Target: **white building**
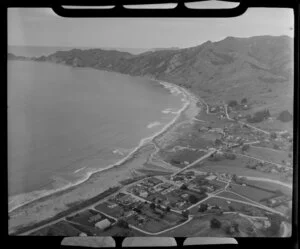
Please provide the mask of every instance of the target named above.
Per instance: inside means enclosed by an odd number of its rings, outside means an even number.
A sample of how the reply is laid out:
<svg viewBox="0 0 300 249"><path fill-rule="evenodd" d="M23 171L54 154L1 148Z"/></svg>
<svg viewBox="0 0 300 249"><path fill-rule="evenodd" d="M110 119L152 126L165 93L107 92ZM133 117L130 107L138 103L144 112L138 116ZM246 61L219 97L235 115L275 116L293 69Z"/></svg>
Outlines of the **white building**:
<svg viewBox="0 0 300 249"><path fill-rule="evenodd" d="M146 198L148 197L148 192L143 190L144 191L140 191L139 194L141 197Z"/></svg>
<svg viewBox="0 0 300 249"><path fill-rule="evenodd" d="M111 225L111 222L107 219L103 219L105 220L102 220L96 223L95 226L95 227L101 229L99 230L103 230L107 228Z"/></svg>
<svg viewBox="0 0 300 249"><path fill-rule="evenodd" d="M204 178L207 180L212 180L216 179L216 176L214 175L210 175Z"/></svg>

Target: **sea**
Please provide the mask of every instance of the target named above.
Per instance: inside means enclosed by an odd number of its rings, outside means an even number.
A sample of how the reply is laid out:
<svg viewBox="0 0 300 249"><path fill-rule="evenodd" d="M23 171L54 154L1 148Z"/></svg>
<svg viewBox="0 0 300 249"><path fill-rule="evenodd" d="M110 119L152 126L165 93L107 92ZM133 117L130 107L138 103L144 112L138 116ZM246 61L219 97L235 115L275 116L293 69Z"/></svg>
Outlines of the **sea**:
<svg viewBox="0 0 300 249"><path fill-rule="evenodd" d="M90 174L119 162L127 156L150 137L159 132L172 122L188 101L187 96L176 86L141 77L132 77L127 75L88 68L75 68L63 65L46 62L22 61L8 61L8 100L7 104L8 132L8 177L9 211L40 197L77 184L87 179ZM35 56L42 54L40 46L35 52Z"/></svg>

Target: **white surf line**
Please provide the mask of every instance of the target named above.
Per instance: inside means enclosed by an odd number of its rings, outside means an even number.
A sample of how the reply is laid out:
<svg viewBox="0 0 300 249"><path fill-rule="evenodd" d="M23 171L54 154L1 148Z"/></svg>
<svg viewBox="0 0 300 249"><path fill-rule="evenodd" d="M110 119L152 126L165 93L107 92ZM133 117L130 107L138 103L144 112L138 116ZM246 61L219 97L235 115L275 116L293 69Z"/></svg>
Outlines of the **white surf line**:
<svg viewBox="0 0 300 249"><path fill-rule="evenodd" d="M141 140L138 146L133 149L130 153L119 161L113 164L103 168L95 170L95 171L88 172L86 177L82 179L75 183L70 183L59 189L50 190L49 192L45 194L35 198L28 201L26 201L16 206L11 208L9 211L9 213L15 210L16 209L45 197L51 196L53 194L69 189L69 188L80 184L88 180L93 174L108 170L115 167L122 165L124 163L134 155L141 147L154 140L154 139L162 134L172 126L178 119L181 115L181 113L185 111L190 105L192 101L191 98L194 96L191 94L186 92L186 90L178 86L175 86L180 88L187 96L187 100L182 107L178 112L178 113L172 121L164 126L160 131L149 137L141 139ZM175 84L169 83L166 84L173 85Z"/></svg>
<svg viewBox="0 0 300 249"><path fill-rule="evenodd" d="M117 191L94 203L88 206L70 213L63 217L57 219L46 224L39 226L36 228L32 229L20 234L21 235L27 235L30 233L34 232L43 228L54 224L60 221L62 221L66 220L66 217L75 215L76 214L82 212L87 209L92 209L96 210L96 211L104 214L105 215L114 219L117 219L105 213L94 208L96 206L104 202L113 196L119 193L120 192L124 191L124 189L129 187L132 185L137 184L142 181L146 179L150 178L153 176L149 176L139 180L126 185Z"/></svg>
<svg viewBox="0 0 300 249"><path fill-rule="evenodd" d="M82 167L82 168L75 170L74 173L77 173L81 171L87 167Z"/></svg>

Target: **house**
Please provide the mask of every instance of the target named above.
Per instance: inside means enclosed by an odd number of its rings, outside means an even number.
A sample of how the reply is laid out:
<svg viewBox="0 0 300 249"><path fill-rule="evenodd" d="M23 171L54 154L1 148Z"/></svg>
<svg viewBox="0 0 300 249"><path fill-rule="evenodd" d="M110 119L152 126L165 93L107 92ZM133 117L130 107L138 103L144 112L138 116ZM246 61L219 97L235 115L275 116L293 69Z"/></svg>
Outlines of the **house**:
<svg viewBox="0 0 300 249"><path fill-rule="evenodd" d="M170 203L170 201L168 200L164 200L162 204L166 206L168 206Z"/></svg>
<svg viewBox="0 0 300 249"><path fill-rule="evenodd" d="M185 202L187 201L182 201L184 202L177 202L176 205L179 209L180 208L187 203Z"/></svg>
<svg viewBox="0 0 300 249"><path fill-rule="evenodd" d="M103 219L105 220L102 220L96 223L95 226L97 228L101 230L105 230L107 228L111 226L111 222L107 219Z"/></svg>
<svg viewBox="0 0 300 249"><path fill-rule="evenodd" d="M125 217L129 217L135 214L136 212L132 210L131 211L125 212L124 215Z"/></svg>
<svg viewBox="0 0 300 249"><path fill-rule="evenodd" d="M158 208L156 208L155 207L154 212L160 214L164 214L164 211Z"/></svg>
<svg viewBox="0 0 300 249"><path fill-rule="evenodd" d="M210 181L216 179L216 176L214 175L210 175L206 177L205 178L205 179Z"/></svg>
<svg viewBox="0 0 300 249"><path fill-rule="evenodd" d="M139 195L144 198L147 198L148 196L148 192L144 190L143 190L139 192Z"/></svg>
<svg viewBox="0 0 300 249"><path fill-rule="evenodd" d="M118 206L118 204L114 203L110 204L109 203L108 208L114 208Z"/></svg>
<svg viewBox="0 0 300 249"><path fill-rule="evenodd" d="M94 215L88 218L88 222L90 223L95 222L101 219L102 217L102 215L101 214L98 214Z"/></svg>

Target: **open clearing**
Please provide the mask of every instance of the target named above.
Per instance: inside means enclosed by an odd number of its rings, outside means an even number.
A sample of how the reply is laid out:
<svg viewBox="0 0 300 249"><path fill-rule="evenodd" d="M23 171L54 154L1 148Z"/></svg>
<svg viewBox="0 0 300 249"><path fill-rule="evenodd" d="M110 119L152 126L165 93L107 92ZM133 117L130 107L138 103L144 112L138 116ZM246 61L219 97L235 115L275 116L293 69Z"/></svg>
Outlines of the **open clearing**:
<svg viewBox="0 0 300 249"><path fill-rule="evenodd" d="M231 191L246 197L250 199L258 202L263 199L272 197L276 194L269 192L265 191L255 188L247 186L243 186L237 185L233 184L235 185L231 185Z"/></svg>

